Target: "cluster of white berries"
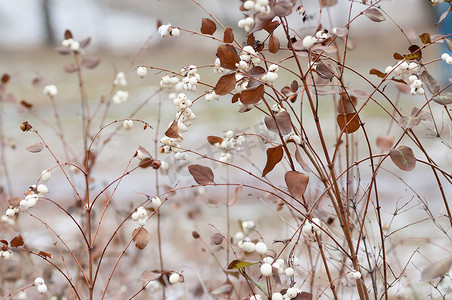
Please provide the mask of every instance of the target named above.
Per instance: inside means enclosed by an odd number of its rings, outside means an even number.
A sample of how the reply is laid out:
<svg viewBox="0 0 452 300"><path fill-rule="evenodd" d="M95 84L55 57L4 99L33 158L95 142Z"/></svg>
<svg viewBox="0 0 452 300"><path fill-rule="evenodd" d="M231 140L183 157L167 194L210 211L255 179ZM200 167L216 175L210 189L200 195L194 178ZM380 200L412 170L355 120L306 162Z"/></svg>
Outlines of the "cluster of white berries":
<svg viewBox="0 0 452 300"><path fill-rule="evenodd" d="M238 25L240 28L244 28L245 32L249 33L252 29L254 24L254 19L252 17L246 16L242 19L238 21Z"/></svg>
<svg viewBox="0 0 452 300"><path fill-rule="evenodd" d="M223 74L227 71L222 67L221 68L221 63L219 58L216 58L216 59L213 65L213 70L215 74Z"/></svg>
<svg viewBox="0 0 452 300"><path fill-rule="evenodd" d="M267 14L270 12L269 1L270 0L248 0L244 2L243 7L246 10L251 11L254 13L260 13Z"/></svg>
<svg viewBox="0 0 452 300"><path fill-rule="evenodd" d="M236 73L235 78L236 76L236 84L234 90L231 92L235 93L239 93L244 90L247 89L249 81L249 78L239 73Z"/></svg>
<svg viewBox="0 0 452 300"><path fill-rule="evenodd" d="M220 156L219 160L223 162L230 162L232 157L231 152L240 150L240 147L245 140L245 137L241 135L242 136L235 136L233 131L230 130L225 133L223 141L220 144L219 142L214 144L215 147L222 150L223 151L221 155ZM244 227L243 225L242 223L242 227Z"/></svg>
<svg viewBox="0 0 452 300"><path fill-rule="evenodd" d="M187 127L191 125L192 120L196 119L196 115L191 111L192 101L188 99L184 93L180 93L173 101L173 105L174 104L178 110L176 117L178 128L179 133L183 133L187 131ZM185 160L187 157L186 153L180 151L178 143L182 141L183 137L180 135L176 138L172 138L165 136L159 141L164 145L160 148L160 152L167 153L174 152L176 160Z"/></svg>
<svg viewBox="0 0 452 300"><path fill-rule="evenodd" d="M281 293L277 292L273 293L271 299L272 300L283 300L290 299L298 297L297 296L301 291L300 289L293 287L292 288L288 288L285 294L283 296ZM248 299L253 300L261 300L263 299L261 295L260 295L257 294L252 296Z"/></svg>
<svg viewBox="0 0 452 300"><path fill-rule="evenodd" d="M138 207L136 211L132 214L132 220L136 222L141 226L143 226L147 223L148 215L146 209L143 207Z"/></svg>
<svg viewBox="0 0 452 300"><path fill-rule="evenodd" d="M303 38L302 44L304 48L309 49L315 44L319 42L321 42L327 39L328 37L328 32L325 28L324 30L318 31L315 36L308 35Z"/></svg>
<svg viewBox="0 0 452 300"><path fill-rule="evenodd" d="M58 90L56 86L54 85L45 85L43 89L43 94L48 96L53 97L57 95L58 94Z"/></svg>
<svg viewBox="0 0 452 300"><path fill-rule="evenodd" d="M184 77L180 83L176 84L176 91L180 91L183 89L187 91L195 92L196 90L197 84L200 79L200 76L195 65L191 65L183 68L180 73Z"/></svg>
<svg viewBox="0 0 452 300"><path fill-rule="evenodd" d="M321 224L321 220L318 218L312 218L312 223L308 220L306 220L302 228L302 232L306 234L311 235L317 232L320 232L321 230L320 228Z"/></svg>
<svg viewBox="0 0 452 300"><path fill-rule="evenodd" d="M360 272L355 270L353 270L347 274L347 278L353 280L360 279L361 277L362 276Z"/></svg>
<svg viewBox="0 0 452 300"><path fill-rule="evenodd" d="M292 140L297 144L300 145L301 143L301 138L300 136L293 133L291 133L289 134L285 136L284 135L284 139L287 143L287 141Z"/></svg>
<svg viewBox="0 0 452 300"><path fill-rule="evenodd" d="M387 66L385 70L385 73L389 74L390 73L394 76L400 75L409 71L414 74L416 69L417 70L419 66L416 62L411 62L409 63L405 61L399 61L393 66Z"/></svg>
<svg viewBox="0 0 452 300"><path fill-rule="evenodd" d="M13 254L11 250L7 249L6 244L5 246L6 250L0 250L0 259L10 259ZM3 246L2 247L3 249Z"/></svg>
<svg viewBox="0 0 452 300"><path fill-rule="evenodd" d="M116 86L120 85L121 86L127 86L127 81L124 72L118 72L113 82L114 85Z"/></svg>
<svg viewBox="0 0 452 300"><path fill-rule="evenodd" d="M77 41L71 38L70 38L62 41L62 46L63 46L70 49L75 52L78 52L80 49L80 43Z"/></svg>
<svg viewBox="0 0 452 300"><path fill-rule="evenodd" d="M39 277L35 279L34 284L36 286L37 290L40 294L42 294L46 293L48 289L47 288L46 284L44 283L44 279L40 277Z"/></svg>
<svg viewBox="0 0 452 300"><path fill-rule="evenodd" d="M411 95L423 95L425 92L423 88L422 87L422 81L415 75L411 75L408 80L409 80L410 86L410 91Z"/></svg>
<svg viewBox="0 0 452 300"><path fill-rule="evenodd" d="M262 82L271 84L278 78L278 74L277 73L279 68L278 65L274 64L270 65L267 72L262 75L260 79L261 79Z"/></svg>
<svg viewBox="0 0 452 300"><path fill-rule="evenodd" d="M448 65L452 65L452 55L451 57L448 53L444 53L441 55L441 59L447 63Z"/></svg>
<svg viewBox="0 0 452 300"><path fill-rule="evenodd" d="M129 93L126 91L118 90L112 98L113 103L117 104L121 104L127 102L127 101L129 97Z"/></svg>
<svg viewBox="0 0 452 300"><path fill-rule="evenodd" d="M218 95L214 92L216 91L212 91L208 93L205 96L206 101L216 100L217 101L219 100L221 96Z"/></svg>
<svg viewBox="0 0 452 300"><path fill-rule="evenodd" d="M164 75L160 81L160 86L163 88L171 89L176 87L175 86L179 83L179 78L176 76L171 77L167 75Z"/></svg>
<svg viewBox="0 0 452 300"><path fill-rule="evenodd" d="M433 5L442 3L445 1L443 0L431 0L431 2Z"/></svg>
<svg viewBox="0 0 452 300"><path fill-rule="evenodd" d="M258 57L256 52L253 47L248 45L243 48L240 54L240 60L237 64L236 62L236 67L240 70L247 71L249 70L260 63L260 58Z"/></svg>
<svg viewBox="0 0 452 300"><path fill-rule="evenodd" d="M48 188L44 184L40 184L38 186L34 185L30 186L30 193L23 199L19 202L19 206L17 207L10 206L6 211L4 215L1 217L1 221L12 225L14 224L15 216L19 214L20 211L26 211L31 208L35 206L40 198L42 198L44 194L48 193ZM44 181L50 179L50 171L46 170L42 172L42 177Z"/></svg>
<svg viewBox="0 0 452 300"><path fill-rule="evenodd" d="M162 37L166 37L170 36L177 37L180 35L180 29L176 27L174 27L170 24L165 24L167 25L161 25L158 29L158 31L161 36Z"/></svg>

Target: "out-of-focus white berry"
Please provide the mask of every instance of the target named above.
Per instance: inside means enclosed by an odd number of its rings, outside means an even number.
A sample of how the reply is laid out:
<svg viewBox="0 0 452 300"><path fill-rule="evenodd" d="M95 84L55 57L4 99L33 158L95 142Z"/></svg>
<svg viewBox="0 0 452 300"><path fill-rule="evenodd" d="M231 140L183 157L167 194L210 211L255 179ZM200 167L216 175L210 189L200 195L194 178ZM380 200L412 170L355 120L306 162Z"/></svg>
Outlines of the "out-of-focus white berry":
<svg viewBox="0 0 452 300"><path fill-rule="evenodd" d="M34 280L34 284L36 285L40 285L44 284L44 279L40 277L38 277Z"/></svg>
<svg viewBox="0 0 452 300"><path fill-rule="evenodd" d="M36 189L38 193L43 194L47 194L49 191L46 185L42 184L39 184Z"/></svg>
<svg viewBox="0 0 452 300"><path fill-rule="evenodd" d="M316 232L319 232L320 231L321 221L319 218L312 218L312 230Z"/></svg>
<svg viewBox="0 0 452 300"><path fill-rule="evenodd" d="M169 282L172 284L174 284L178 282L179 282L180 276L178 273L172 273L169 278Z"/></svg>
<svg viewBox="0 0 452 300"><path fill-rule="evenodd" d="M176 161L177 160L186 160L187 158L187 154L185 153L179 152L175 154Z"/></svg>
<svg viewBox="0 0 452 300"><path fill-rule="evenodd" d="M171 36L176 37L178 37L180 34L180 29L178 28L172 28L171 32Z"/></svg>
<svg viewBox="0 0 452 300"><path fill-rule="evenodd" d="M260 254L266 254L268 249L266 244L262 242L258 242L257 244L256 242L256 252Z"/></svg>
<svg viewBox="0 0 452 300"><path fill-rule="evenodd" d="M17 297L22 300L23 299L27 299L28 297L27 293L25 291L21 291L18 295Z"/></svg>
<svg viewBox="0 0 452 300"><path fill-rule="evenodd" d="M71 50L75 52L79 51L80 49L80 43L77 41L73 41L70 46Z"/></svg>
<svg viewBox="0 0 452 300"><path fill-rule="evenodd" d="M347 278L349 278L351 280L356 280L361 278L361 273L355 270L353 270L347 274Z"/></svg>
<svg viewBox="0 0 452 300"><path fill-rule="evenodd" d="M252 297L251 295L249 299L252 300L262 300L262 299L261 295L253 295Z"/></svg>
<svg viewBox="0 0 452 300"><path fill-rule="evenodd" d="M268 257L263 258L262 262L268 264L272 264L274 262L274 258L270 256L266 256Z"/></svg>
<svg viewBox="0 0 452 300"><path fill-rule="evenodd" d="M276 263L280 264L278 265L282 267L284 266L284 260L280 258L276 260Z"/></svg>
<svg viewBox="0 0 452 300"><path fill-rule="evenodd" d="M247 241L243 243L242 251L243 249L246 252L251 253L255 251L256 247L256 246L253 242L249 241Z"/></svg>
<svg viewBox="0 0 452 300"><path fill-rule="evenodd" d="M273 293L272 296L271 300L283 300L283 297L281 293Z"/></svg>
<svg viewBox="0 0 452 300"><path fill-rule="evenodd" d="M418 79L416 81L415 79L411 85L412 88L420 88L422 85L422 81Z"/></svg>
<svg viewBox="0 0 452 300"><path fill-rule="evenodd" d="M416 75L412 75L410 76L409 76L408 80L410 84L414 82L414 81L419 79L418 78Z"/></svg>
<svg viewBox="0 0 452 300"><path fill-rule="evenodd" d="M255 4L254 1L250 0L246 1L245 2L243 5L243 8L247 10L249 10L253 9Z"/></svg>
<svg viewBox="0 0 452 300"><path fill-rule="evenodd" d="M425 91L424 88L421 87L417 89L417 94L422 95L424 95Z"/></svg>
<svg viewBox="0 0 452 300"><path fill-rule="evenodd" d="M441 59L445 61L451 56L447 53L444 53L441 55Z"/></svg>
<svg viewBox="0 0 452 300"><path fill-rule="evenodd" d="M446 59L446 63L449 65L452 65L452 57L451 56Z"/></svg>
<svg viewBox="0 0 452 300"><path fill-rule="evenodd" d="M7 217L11 218L12 217L15 215L15 212L13 208L9 208L5 211L7 212L5 213Z"/></svg>
<svg viewBox="0 0 452 300"><path fill-rule="evenodd" d="M136 71L138 76L141 78L144 78L147 74L147 68L143 66L139 66L141 67L138 67Z"/></svg>
<svg viewBox="0 0 452 300"><path fill-rule="evenodd" d="M409 67L408 65L409 70L412 70L418 67L418 64L416 62L413 62L409 63Z"/></svg>
<svg viewBox="0 0 452 300"><path fill-rule="evenodd" d="M387 66L385 70L385 73L388 74L392 72L394 68L391 66Z"/></svg>
<svg viewBox="0 0 452 300"><path fill-rule="evenodd" d="M255 229L255 225L254 221L250 221L252 220L248 221L243 221L242 223L242 227L245 232L251 230Z"/></svg>
<svg viewBox="0 0 452 300"><path fill-rule="evenodd" d="M58 94L58 90L56 86L54 85L46 85L45 87L44 85L43 92L44 94L52 97L56 96Z"/></svg>
<svg viewBox="0 0 452 300"><path fill-rule="evenodd" d="M47 292L48 290L47 286L44 284L39 285L37 287L37 291L41 294L43 294Z"/></svg>
<svg viewBox="0 0 452 300"><path fill-rule="evenodd" d="M294 275L294 269L290 267L289 267L287 268L286 268L284 272L286 276L289 276L290 277Z"/></svg>
<svg viewBox="0 0 452 300"><path fill-rule="evenodd" d="M19 206L21 211L24 211L28 210L29 206L28 201L26 200L21 200Z"/></svg>
<svg viewBox="0 0 452 300"><path fill-rule="evenodd" d="M310 49L315 43L318 40L314 37L309 35L305 37L304 38L302 42L303 47L307 48L305 49Z"/></svg>
<svg viewBox="0 0 452 300"><path fill-rule="evenodd" d="M245 236L243 232L241 231L237 232L234 236L234 240L237 241L243 240L243 239Z"/></svg>
<svg viewBox="0 0 452 300"><path fill-rule="evenodd" d="M165 161L161 161L160 169L163 170L168 170L169 168L169 164Z"/></svg>
<svg viewBox="0 0 452 300"><path fill-rule="evenodd" d="M129 97L129 93L126 91L118 90L112 98L112 100L115 104L119 104L127 102L127 101Z"/></svg>
<svg viewBox="0 0 452 300"><path fill-rule="evenodd" d="M142 226L146 225L147 221L147 219L145 218L142 218L138 219L138 225Z"/></svg>
<svg viewBox="0 0 452 300"><path fill-rule="evenodd" d="M289 298L295 298L297 296L298 292L298 290L297 289L292 287L293 288L288 288L286 294Z"/></svg>
<svg viewBox="0 0 452 300"><path fill-rule="evenodd" d="M50 170L43 170L41 176L41 180L44 182L48 182L46 181L50 180L51 176L51 174Z"/></svg>
<svg viewBox="0 0 452 300"><path fill-rule="evenodd" d="M151 202L154 208L156 208L160 207L162 203L159 197L155 197L151 199Z"/></svg>
<svg viewBox="0 0 452 300"><path fill-rule="evenodd" d="M134 221L138 221L139 220L139 216L137 212L134 212L131 217L132 217L133 222Z"/></svg>
<svg viewBox="0 0 452 300"><path fill-rule="evenodd" d="M302 232L306 234L311 234L312 232L312 225L307 219L304 225L303 224Z"/></svg>
<svg viewBox="0 0 452 300"><path fill-rule="evenodd" d="M162 37L166 37L170 35L170 32L172 28L172 25L171 24L167 24L165 25L161 25L158 29L158 31L161 36Z"/></svg>
<svg viewBox="0 0 452 300"><path fill-rule="evenodd" d="M123 125L123 127L127 130L131 130L133 127L133 121L128 119L129 120L124 120Z"/></svg>
<svg viewBox="0 0 452 300"><path fill-rule="evenodd" d="M271 276L272 274L272 265L268 264L262 264L260 267L260 271L263 276Z"/></svg>

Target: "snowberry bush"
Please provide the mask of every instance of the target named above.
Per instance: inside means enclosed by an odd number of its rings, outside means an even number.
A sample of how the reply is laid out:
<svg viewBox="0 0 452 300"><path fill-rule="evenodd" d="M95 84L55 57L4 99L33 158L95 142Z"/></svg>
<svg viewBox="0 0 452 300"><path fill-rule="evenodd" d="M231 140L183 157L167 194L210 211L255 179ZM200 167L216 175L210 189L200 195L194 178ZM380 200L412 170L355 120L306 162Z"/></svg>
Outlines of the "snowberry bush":
<svg viewBox="0 0 452 300"><path fill-rule="evenodd" d="M450 297L451 238L452 216L449 206L452 194L451 156L452 116L452 83L440 84L439 74L451 74L452 54L439 52L444 43L452 53L452 33L419 32L415 38L400 30L406 50L387 58L387 63L364 70L350 58L353 27L362 19L378 28L380 22L397 22L385 10L385 1L347 1L348 18L340 24L332 24L321 15L339 1L320 0L315 11L306 10L299 0L235 0L226 9L238 9L243 16L230 28L197 1L191 0L207 15L189 28L179 27L177 18L160 22L155 30L158 38L172 39L171 43L183 47L183 35L190 35L189 43L202 43L206 38L218 43L205 54L205 64L196 66L187 56L181 66L173 71L164 65L136 64L136 55L128 68L108 75L108 88L97 101L90 97L84 73L97 67L101 60L89 57L89 39L78 40L68 29L57 52L69 58L63 70L72 75L80 91L80 142L70 142L57 101L63 91L57 82L34 81L48 100L55 121L24 121L16 126L34 142L25 149L37 156L47 154L54 162L43 170L26 170L37 174L35 180L18 195L2 190L6 205L1 219L0 262L2 299L36 297L44 293L55 299L298 299L417 299ZM201 107L230 103L240 118L253 119L260 131L237 129L233 121L219 133L202 122ZM107 162L108 175L95 173L110 144L138 134L141 142L129 154L127 142L118 142L119 154ZM138 79L152 94L131 113L119 109L121 116L115 118L113 110L133 103L133 80ZM142 120L135 115L147 105L157 112L157 119ZM1 77L0 97L7 100L11 77L7 73ZM40 129L50 125L59 143L51 144ZM35 228L21 224L41 225L50 239L43 243ZM207 128L208 136L192 135L194 123ZM23 100L17 105L34 117L33 104ZM137 177L147 182L137 188L128 179ZM10 183L8 167L3 163L4 182ZM221 217L204 209L219 207ZM424 55L432 48L438 50L439 56ZM164 101L173 105L168 111L160 109ZM122 200L121 191L126 189L129 199ZM191 148L192 143L208 145L202 148ZM449 17L450 8L439 21ZM55 226L56 217L65 219Z"/></svg>

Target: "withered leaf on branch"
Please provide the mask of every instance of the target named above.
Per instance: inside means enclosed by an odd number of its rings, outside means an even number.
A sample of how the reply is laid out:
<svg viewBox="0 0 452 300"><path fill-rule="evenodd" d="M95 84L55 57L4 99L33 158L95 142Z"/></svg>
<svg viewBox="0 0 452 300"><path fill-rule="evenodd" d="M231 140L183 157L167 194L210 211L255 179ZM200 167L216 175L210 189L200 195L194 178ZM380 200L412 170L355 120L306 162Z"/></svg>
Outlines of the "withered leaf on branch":
<svg viewBox="0 0 452 300"><path fill-rule="evenodd" d="M84 59L83 59L81 64L86 68L91 69L95 68L100 62L100 59L98 58L86 58Z"/></svg>
<svg viewBox="0 0 452 300"><path fill-rule="evenodd" d="M391 149L394 143L394 136L378 136L376 142L377 147L381 150L384 151Z"/></svg>
<svg viewBox="0 0 452 300"><path fill-rule="evenodd" d="M78 66L76 64L70 63L71 64L66 64L64 67L65 72L70 73L72 73L78 71Z"/></svg>
<svg viewBox="0 0 452 300"><path fill-rule="evenodd" d="M214 182L214 174L212 170L208 167L197 164L193 164L188 166L188 170L189 172L193 177L195 181L199 184L209 184Z"/></svg>
<svg viewBox="0 0 452 300"><path fill-rule="evenodd" d="M262 99L265 92L265 89L263 83L256 88L250 89L245 90L240 93L240 101L244 104L248 105L249 104L255 104L259 102Z"/></svg>
<svg viewBox="0 0 452 300"><path fill-rule="evenodd" d="M45 259L50 258L51 260L52 256L50 253L42 251L41 251L37 254L39 255L45 258Z"/></svg>
<svg viewBox="0 0 452 300"><path fill-rule="evenodd" d="M21 235L20 234L18 235L12 239L10 243L11 247L19 247L24 245L24 241Z"/></svg>
<svg viewBox="0 0 452 300"><path fill-rule="evenodd" d="M437 94L440 90L440 85L430 74L430 73L425 70L424 70L421 75L420 78L430 92L430 93L435 94Z"/></svg>
<svg viewBox="0 0 452 300"><path fill-rule="evenodd" d="M214 233L211 237L210 239L211 239L212 244L216 245L220 245L222 242L224 238L222 234L218 233Z"/></svg>
<svg viewBox="0 0 452 300"><path fill-rule="evenodd" d="M386 18L380 10L374 7L372 7L370 8L364 12L364 15L368 17L371 20L375 22L381 22L386 20Z"/></svg>
<svg viewBox="0 0 452 300"><path fill-rule="evenodd" d="M265 116L264 118L264 122L268 130L277 133L280 131L283 135L289 134L292 130L290 114L286 111L282 110L273 116ZM279 131L278 129L279 126Z"/></svg>
<svg viewBox="0 0 452 300"><path fill-rule="evenodd" d="M239 61L239 58L235 49L233 46L226 44L221 44L217 49L216 56L220 59L220 63L221 67L228 69L232 69L232 70L236 69L236 65Z"/></svg>
<svg viewBox="0 0 452 300"><path fill-rule="evenodd" d="M203 18L202 21L201 29L201 33L205 34L212 35L215 33L216 29L216 24L212 20L205 18Z"/></svg>
<svg viewBox="0 0 452 300"><path fill-rule="evenodd" d="M66 29L64 33L64 39L72 39L73 37L73 36L70 30Z"/></svg>
<svg viewBox="0 0 452 300"><path fill-rule="evenodd" d="M214 144L219 143L221 144L223 141L224 140L220 137L216 136L209 136L208 135L207 140L209 143L209 144L214 145Z"/></svg>
<svg viewBox="0 0 452 300"><path fill-rule="evenodd" d="M345 114L338 114L337 117L337 122L341 130L348 134L354 132L358 130L360 126L359 118L357 114L355 113L349 113Z"/></svg>
<svg viewBox="0 0 452 300"><path fill-rule="evenodd" d="M176 121L173 121L168 129L166 130L165 135L168 137L173 138L177 138L179 137L178 126Z"/></svg>
<svg viewBox="0 0 452 300"><path fill-rule="evenodd" d="M391 159L397 167L398 167L402 170L406 171L410 171L414 169L416 165L416 159L413 152L411 148L407 146L399 146L399 147L395 149L391 149L389 153Z"/></svg>
<svg viewBox="0 0 452 300"><path fill-rule="evenodd" d="M226 43L232 43L234 41L234 37L233 30L230 28L226 28L224 32L223 41Z"/></svg>
<svg viewBox="0 0 452 300"><path fill-rule="evenodd" d="M276 164L282 160L283 156L283 147L284 146L280 145L279 146L272 148L268 148L266 152L267 156L267 160L266 165L263 171L262 177L266 176L270 171L272 171Z"/></svg>
<svg viewBox="0 0 452 300"><path fill-rule="evenodd" d="M143 227L138 227L140 228L135 229L132 234L133 240L135 243L135 245L138 249L143 250L148 244L150 240L150 235L147 230Z"/></svg>
<svg viewBox="0 0 452 300"><path fill-rule="evenodd" d="M215 93L216 94L220 96L225 95L229 93L234 89L236 84L236 80L235 73L230 73L232 74L223 75L218 81L214 89Z"/></svg>
<svg viewBox="0 0 452 300"><path fill-rule="evenodd" d="M452 260L451 256L446 258L442 259L433 263L432 263L428 266L422 271L422 280L431 280L441 276L444 276L449 270L452 265Z"/></svg>
<svg viewBox="0 0 452 300"><path fill-rule="evenodd" d="M276 36L272 34L269 39L269 51L274 54L278 52L280 48L280 44L279 40Z"/></svg>
<svg viewBox="0 0 452 300"><path fill-rule="evenodd" d="M445 92L432 98L434 102L441 104L441 105L445 105L452 104L452 93L450 92Z"/></svg>
<svg viewBox="0 0 452 300"><path fill-rule="evenodd" d="M37 153L41 151L45 146L42 142L37 142L33 144L26 147L26 150L33 153Z"/></svg>
<svg viewBox="0 0 452 300"><path fill-rule="evenodd" d="M234 196L229 202L228 200L227 206L232 206L236 204L238 200L239 196L243 189L243 184L241 184L235 188Z"/></svg>
<svg viewBox="0 0 452 300"><path fill-rule="evenodd" d="M309 176L306 175L297 171L288 171L285 175L285 181L291 195L298 199L302 198L301 197L304 193L307 187L309 180Z"/></svg>

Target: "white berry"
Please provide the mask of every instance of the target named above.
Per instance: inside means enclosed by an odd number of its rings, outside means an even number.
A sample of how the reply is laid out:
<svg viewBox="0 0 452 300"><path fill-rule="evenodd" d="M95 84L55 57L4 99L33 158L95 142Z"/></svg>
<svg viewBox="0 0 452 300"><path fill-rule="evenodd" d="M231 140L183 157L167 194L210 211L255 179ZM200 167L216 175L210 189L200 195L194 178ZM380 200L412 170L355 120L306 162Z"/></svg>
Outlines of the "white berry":
<svg viewBox="0 0 452 300"><path fill-rule="evenodd" d="M262 264L260 268L260 271L263 276L268 276L272 275L272 265L265 263L266 264Z"/></svg>
<svg viewBox="0 0 452 300"><path fill-rule="evenodd" d="M180 275L176 273L172 273L169 278L169 282L172 284L179 282L180 276Z"/></svg>

